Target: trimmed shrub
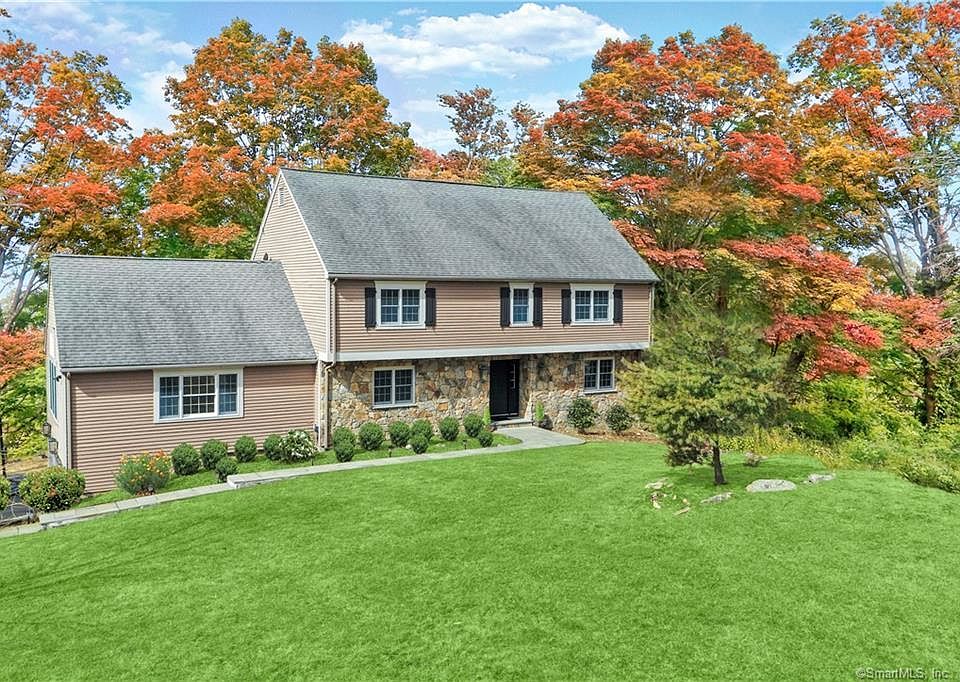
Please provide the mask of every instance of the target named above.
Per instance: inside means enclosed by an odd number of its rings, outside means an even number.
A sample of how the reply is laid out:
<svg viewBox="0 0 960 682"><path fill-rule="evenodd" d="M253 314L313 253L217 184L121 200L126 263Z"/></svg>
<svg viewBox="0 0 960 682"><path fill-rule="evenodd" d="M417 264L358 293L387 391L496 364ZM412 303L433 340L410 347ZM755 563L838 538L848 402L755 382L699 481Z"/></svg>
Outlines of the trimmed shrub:
<svg viewBox="0 0 960 682"><path fill-rule="evenodd" d="M202 464L200 457L196 449L191 445L187 443L181 443L173 449L170 455L174 471L178 476L185 476L195 474L200 471Z"/></svg>
<svg viewBox="0 0 960 682"><path fill-rule="evenodd" d="M379 449L383 444L385 439L382 427L376 422L369 421L363 424L358 431L358 438L360 446L365 450L370 451Z"/></svg>
<svg viewBox="0 0 960 682"><path fill-rule="evenodd" d="M234 455L237 462L251 462L256 458L257 450L257 445L255 439L249 436L242 436L236 440L234 447Z"/></svg>
<svg viewBox="0 0 960 682"><path fill-rule="evenodd" d="M145 453L134 456L125 456L121 458L121 464L115 478L119 487L132 495L139 495L152 494L158 492L168 484L173 474L173 469L170 457L161 452L156 453Z"/></svg>
<svg viewBox="0 0 960 682"><path fill-rule="evenodd" d="M356 437L350 429L343 427L337 427L333 433L333 447L336 458L338 462L348 462L352 460L356 449Z"/></svg>
<svg viewBox="0 0 960 682"><path fill-rule="evenodd" d="M417 435L421 435L429 442L433 436L433 425L427 420L423 419L419 419L414 421L411 427L411 436Z"/></svg>
<svg viewBox="0 0 960 682"><path fill-rule="evenodd" d="M450 416L442 419L439 423L439 431L442 437L446 441L452 441L456 440L460 432L460 425L458 421L455 417Z"/></svg>
<svg viewBox="0 0 960 682"><path fill-rule="evenodd" d="M19 483L19 496L23 502L38 512L49 512L67 509L77 502L83 494L85 486L85 477L78 471L61 467L51 467L28 473Z"/></svg>
<svg viewBox="0 0 960 682"><path fill-rule="evenodd" d="M421 454L427 451L429 444L429 440L421 433L415 433L411 438L410 443L413 450L416 454Z"/></svg>
<svg viewBox="0 0 960 682"><path fill-rule="evenodd" d="M582 397L578 397L572 401L568 409L567 417L569 422L580 432L584 432L595 424L598 416L596 410L589 399Z"/></svg>
<svg viewBox="0 0 960 682"><path fill-rule="evenodd" d="M624 432L631 426L633 419L624 405L620 403L616 403L607 410L605 417L605 421L612 431L618 435Z"/></svg>
<svg viewBox="0 0 960 682"><path fill-rule="evenodd" d="M483 418L476 414L469 414L464 417L463 424L465 432L472 438L476 438L480 432L484 429L484 423Z"/></svg>
<svg viewBox="0 0 960 682"><path fill-rule="evenodd" d="M486 448L492 446L494 438L494 434L490 431L485 429L478 434L477 438L481 446Z"/></svg>
<svg viewBox="0 0 960 682"><path fill-rule="evenodd" d="M282 457L282 440L280 436L276 434L271 434L266 437L263 444L264 453L269 460L274 461L279 461Z"/></svg>
<svg viewBox="0 0 960 682"><path fill-rule="evenodd" d="M311 436L306 431L300 430L290 430L282 439L281 449L283 462L294 462L305 461L314 458L317 453L317 448Z"/></svg>
<svg viewBox="0 0 960 682"><path fill-rule="evenodd" d="M396 421L391 423L388 430L390 441L393 447L400 448L405 448L409 442L411 434L410 426L404 422L400 421Z"/></svg>
<svg viewBox="0 0 960 682"><path fill-rule="evenodd" d="M0 477L0 512L10 504L11 496L11 484L9 480L4 477Z"/></svg>
<svg viewBox="0 0 960 682"><path fill-rule="evenodd" d="M204 443L200 450L200 455L204 468L211 471L215 470L216 464L219 460L227 456L228 452L228 445L224 442L216 439L212 439Z"/></svg>
<svg viewBox="0 0 960 682"><path fill-rule="evenodd" d="M216 471L218 476L218 480L222 483L226 482L228 476L236 474L239 468L237 460L231 457L224 457L217 462L216 467Z"/></svg>

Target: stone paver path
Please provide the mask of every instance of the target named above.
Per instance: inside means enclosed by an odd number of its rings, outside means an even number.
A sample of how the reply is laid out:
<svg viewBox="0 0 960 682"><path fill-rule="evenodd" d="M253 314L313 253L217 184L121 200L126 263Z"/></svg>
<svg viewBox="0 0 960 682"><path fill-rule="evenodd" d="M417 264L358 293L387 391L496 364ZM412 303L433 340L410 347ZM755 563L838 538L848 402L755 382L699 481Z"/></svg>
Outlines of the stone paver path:
<svg viewBox="0 0 960 682"><path fill-rule="evenodd" d="M521 439L521 443L510 445L440 453L429 453L371 460L365 460L233 475L228 477L227 483L197 487L123 500L118 502L73 509L40 515L40 523L0 530L0 538L25 534L114 514L119 512L153 506L166 502L233 490L245 487L311 475L347 470L386 466L411 462L451 459L479 455L496 454L530 449L582 444L583 439L530 426L504 428L503 433Z"/></svg>

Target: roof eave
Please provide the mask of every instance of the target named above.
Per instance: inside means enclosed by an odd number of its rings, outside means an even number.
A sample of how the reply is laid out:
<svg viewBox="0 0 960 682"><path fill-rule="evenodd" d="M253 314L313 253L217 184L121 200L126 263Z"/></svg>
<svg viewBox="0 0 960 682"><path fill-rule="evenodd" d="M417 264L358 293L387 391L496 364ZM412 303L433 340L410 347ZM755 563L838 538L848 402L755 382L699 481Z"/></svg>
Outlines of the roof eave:
<svg viewBox="0 0 960 682"><path fill-rule="evenodd" d="M528 281L558 283L573 282L605 282L651 284L659 283L660 279L655 275L651 277L637 277L633 276L623 277L584 276L576 277L539 277L528 275L517 275L493 277L489 276L466 276L432 275L423 273L407 274L330 272L328 278L369 280L373 279L384 280L409 280L479 282Z"/></svg>

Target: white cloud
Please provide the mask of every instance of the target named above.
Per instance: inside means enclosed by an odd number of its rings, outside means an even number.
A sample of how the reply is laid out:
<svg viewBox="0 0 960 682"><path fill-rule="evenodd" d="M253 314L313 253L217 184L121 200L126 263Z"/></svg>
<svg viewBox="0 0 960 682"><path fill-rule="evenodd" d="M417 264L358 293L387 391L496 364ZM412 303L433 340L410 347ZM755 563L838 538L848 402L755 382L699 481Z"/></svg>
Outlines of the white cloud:
<svg viewBox="0 0 960 682"><path fill-rule="evenodd" d="M455 135L449 127L428 128L415 123L411 123L410 135L418 145L443 153L450 151L456 147L456 142Z"/></svg>
<svg viewBox="0 0 960 682"><path fill-rule="evenodd" d="M168 132L173 128L168 116L174 111L170 104L164 100L164 87L169 77L183 77L183 69L177 62L170 60L156 70L143 72L139 80L130 87L133 92L132 102L129 107L121 113L132 129L137 130L151 128L159 128Z"/></svg>
<svg viewBox="0 0 960 682"><path fill-rule="evenodd" d="M40 3L17 5L11 12L14 23L34 32L43 34L54 42L80 42L99 52L122 51L142 51L186 60L191 58L193 47L185 41L168 39L156 28L142 25L142 19L134 15L121 17L121 13L107 6L112 15L105 17L97 16L87 9L85 5L71 2Z"/></svg>
<svg viewBox="0 0 960 682"><path fill-rule="evenodd" d="M144 128L170 129L169 115L172 109L164 99L163 87L169 75L182 75L182 66L193 58L193 46L188 42L166 36L161 27L165 18L163 14L133 6L114 4L98 5L68 2L39 2L27 5L16 5L11 10L11 19L16 31L44 45L61 51L86 50L107 55L110 69L121 77L132 96L131 104L116 114L127 120L135 133Z"/></svg>
<svg viewBox="0 0 960 682"><path fill-rule="evenodd" d="M426 14L427 10L419 8L414 8L404 8L397 11L396 14L399 16L409 16Z"/></svg>
<svg viewBox="0 0 960 682"><path fill-rule="evenodd" d="M403 112L412 113L439 113L443 110L436 98L427 98L423 99L415 99L407 100L399 104L397 108Z"/></svg>
<svg viewBox="0 0 960 682"><path fill-rule="evenodd" d="M558 91L550 91L541 93L532 93L521 100L530 105L533 109L542 113L548 116L559 110L558 100L564 99L569 100L576 98L576 92L563 93Z"/></svg>
<svg viewBox="0 0 960 682"><path fill-rule="evenodd" d="M458 73L465 71L509 76L518 72L544 68L553 63L591 55L609 38L627 39L628 35L622 30L576 7L561 4L553 8L528 2L516 10L495 14L471 13L457 17L425 16L416 20L416 24L395 29L391 21L372 22L362 21L351 23L341 40L348 42L362 42L379 66L401 76L412 76L443 72Z"/></svg>

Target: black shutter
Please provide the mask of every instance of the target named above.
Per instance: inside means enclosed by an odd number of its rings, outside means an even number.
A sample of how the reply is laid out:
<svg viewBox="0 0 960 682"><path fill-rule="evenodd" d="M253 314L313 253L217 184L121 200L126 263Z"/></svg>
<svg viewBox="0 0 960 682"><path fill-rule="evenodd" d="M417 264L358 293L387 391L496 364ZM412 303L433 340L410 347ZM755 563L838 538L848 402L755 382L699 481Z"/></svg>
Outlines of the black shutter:
<svg viewBox="0 0 960 682"><path fill-rule="evenodd" d="M425 325L428 327L432 327L436 326L436 288L426 288L425 291L426 302L425 317Z"/></svg>
<svg viewBox="0 0 960 682"><path fill-rule="evenodd" d="M511 315L510 302L510 287L500 287L500 327L506 327L510 326Z"/></svg>
<svg viewBox="0 0 960 682"><path fill-rule="evenodd" d="M372 328L376 326L376 287L365 287L365 328Z"/></svg>
<svg viewBox="0 0 960 682"><path fill-rule="evenodd" d="M613 323L623 323L623 289L614 289L613 294L614 298L613 301L614 305L613 310Z"/></svg>
<svg viewBox="0 0 960 682"><path fill-rule="evenodd" d="M572 324L571 307L571 290L566 288L561 290L562 316L562 324L567 325Z"/></svg>
<svg viewBox="0 0 960 682"><path fill-rule="evenodd" d="M543 326L543 289L539 287L534 287L533 292L533 326Z"/></svg>

